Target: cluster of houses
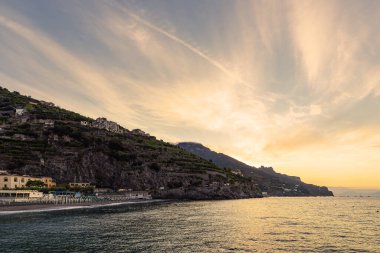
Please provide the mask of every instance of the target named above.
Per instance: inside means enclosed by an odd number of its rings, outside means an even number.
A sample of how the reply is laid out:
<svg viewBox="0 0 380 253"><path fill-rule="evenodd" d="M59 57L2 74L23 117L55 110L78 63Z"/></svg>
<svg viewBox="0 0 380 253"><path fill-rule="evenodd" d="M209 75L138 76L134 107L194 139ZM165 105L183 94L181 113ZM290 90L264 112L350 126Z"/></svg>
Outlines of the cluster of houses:
<svg viewBox="0 0 380 253"><path fill-rule="evenodd" d="M29 122L35 124L43 125L44 128L54 128L55 120L47 119L31 119L27 109L28 105L24 107L20 106L18 107L14 107L9 104L6 100L0 108L0 117L12 118L12 122L24 123ZM85 121L80 122L81 125L95 128L99 129L103 129L110 132L122 134L127 133L131 133L138 136L151 136L140 129L137 129L130 131L117 124L116 122L110 121L103 117L101 117L91 122ZM33 106L36 105L41 105L51 107L56 106L50 102L40 101L29 97L29 105ZM0 133L5 131L9 126L0 122ZM28 139L28 136L14 136L15 139L26 140Z"/></svg>
<svg viewBox="0 0 380 253"><path fill-rule="evenodd" d="M21 118L28 115L27 114L28 110L27 111L26 107L18 106L15 107L8 105L6 107L0 110L0 117L16 117ZM39 101L31 98L30 96L29 99L29 104L33 106L34 105L41 105L51 107L55 106L55 104L50 102L43 101Z"/></svg>
<svg viewBox="0 0 380 253"><path fill-rule="evenodd" d="M14 118L21 123L24 123L28 121L29 119L29 117L27 113L27 109L26 108L18 107L14 108L13 107L5 109L2 109L0 111L0 117L10 117Z"/></svg>
<svg viewBox="0 0 380 253"><path fill-rule="evenodd" d="M102 117L101 118L97 118L96 120L91 123L90 123L86 121L81 121L81 125L86 126L95 127L93 128L103 129L111 132L118 133L124 133L124 128L112 121L108 121L106 118Z"/></svg>
<svg viewBox="0 0 380 253"><path fill-rule="evenodd" d="M16 123L17 124L29 123L38 127L42 126L44 129L53 128L55 124L54 120L48 119L38 119L31 117L30 112L29 114L27 109L28 105L24 107L20 106L14 107L6 104L10 103L6 101L5 104L3 103L0 109L0 117L4 117L9 119L7 123L0 121L0 135L7 132L12 129L12 124ZM5 135L1 135L0 138L5 139L12 139L25 141L28 140L33 140L33 138L24 134L17 133L12 136ZM33 106L34 105L54 106L54 104L49 102L35 100L30 97L29 105Z"/></svg>
<svg viewBox="0 0 380 253"><path fill-rule="evenodd" d="M13 129L14 125L26 123L30 124L32 129L41 128L45 129L54 128L56 121L49 119L38 119L32 114L27 111L35 105L40 105L52 107L55 104L48 102L35 100L29 97L29 104L24 107L15 107L11 106L10 100L0 96L0 137L2 139L9 139L25 141L33 140L36 137L22 133L14 133ZM52 178L46 176L38 177L26 175L19 175L0 170L0 205L3 200L12 200L20 202L24 201L27 202L31 199L41 199L47 197L43 193L37 190L29 190L30 182L33 181L41 182L45 189L50 189L53 195L58 195L55 190L56 184ZM151 198L147 192L129 190L116 192L110 189L99 189L87 182L73 182L68 184L69 188L73 189L84 188L92 188L95 195L113 199L116 197L120 199L142 199ZM105 118L98 118L92 122L82 121L80 123L81 125L105 130L111 132L123 134L128 132L134 135L145 136L150 136L143 131L138 129L131 131L125 129L113 121L109 121ZM48 141L58 141L59 135L51 135ZM70 142L70 136L62 136L64 142ZM41 165L45 165L42 157L40 160ZM1 118L7 119L3 121Z"/></svg>
<svg viewBox="0 0 380 253"><path fill-rule="evenodd" d="M71 190L60 190L56 188L56 184L51 177L37 177L25 175L18 175L10 173L4 170L0 170L0 203L7 203L18 202L33 203L37 202L46 203L59 203L64 204L77 203L81 203L80 201L86 200L90 202L93 201L105 200L109 201L139 199L151 199L151 195L146 191L134 191L131 189L120 189L116 192L109 188L95 188L95 186L87 182L71 182L67 184ZM36 190L31 190L28 186L30 181L37 181L42 183L46 189L50 189L48 194L44 194L43 192ZM83 195L79 192L73 191L73 189L90 189L94 192L92 196Z"/></svg>
<svg viewBox="0 0 380 253"><path fill-rule="evenodd" d="M135 129L131 131L122 127L113 121L109 121L105 118L98 118L91 123L87 121L82 121L79 123L83 126L87 126L99 129L103 129L110 132L117 133L121 134L130 133L136 136L143 136L150 137L150 135L139 129ZM23 108L22 111L18 112L19 117L23 117L20 123L24 123L28 121L33 124L41 125L45 129L54 128L55 124L55 121L50 119L39 119L29 120L28 116L22 116L25 112ZM27 136L23 134L14 134L12 139L25 141L26 140L31 140L32 138ZM9 125L0 123L0 134L10 127ZM7 136L0 136L0 138L12 138ZM16 121L17 120L21 119L16 117Z"/></svg>
<svg viewBox="0 0 380 253"><path fill-rule="evenodd" d="M150 135L139 129L135 129L131 131L128 130L122 127L115 122L111 121L108 121L107 118L101 117L99 118L98 118L92 122L91 123L87 121L81 121L81 125L95 128L99 129L103 129L110 132L123 134L126 133L132 133L133 135L142 136L147 136L149 137Z"/></svg>

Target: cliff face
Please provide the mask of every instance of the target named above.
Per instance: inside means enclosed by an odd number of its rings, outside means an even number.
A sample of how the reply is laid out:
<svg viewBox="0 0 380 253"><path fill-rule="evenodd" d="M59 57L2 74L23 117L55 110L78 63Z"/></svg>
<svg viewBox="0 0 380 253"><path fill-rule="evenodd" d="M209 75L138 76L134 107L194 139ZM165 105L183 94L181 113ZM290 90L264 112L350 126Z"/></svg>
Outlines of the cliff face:
<svg viewBox="0 0 380 253"><path fill-rule="evenodd" d="M129 189L150 191L154 197L171 198L210 199L221 199L255 197L261 197L261 191L248 179L235 174L228 170L221 169L212 163L180 148L155 138L139 130L130 131L104 119L99 120L101 127L94 120L57 107L52 104L37 100L0 88L0 167L14 173L22 174L51 176L58 184L70 182L90 182L99 187L107 187L115 189L125 188Z"/></svg>
<svg viewBox="0 0 380 253"><path fill-rule="evenodd" d="M290 176L276 172L272 167L261 167L257 168L246 164L224 154L215 152L204 146L202 144L190 142L182 142L177 145L185 150L197 155L212 162L221 168L226 168L236 172L241 172L242 175L247 178L252 178L262 191L267 193L271 196L333 196L333 193L327 189L329 188L303 183L299 177L294 176Z"/></svg>

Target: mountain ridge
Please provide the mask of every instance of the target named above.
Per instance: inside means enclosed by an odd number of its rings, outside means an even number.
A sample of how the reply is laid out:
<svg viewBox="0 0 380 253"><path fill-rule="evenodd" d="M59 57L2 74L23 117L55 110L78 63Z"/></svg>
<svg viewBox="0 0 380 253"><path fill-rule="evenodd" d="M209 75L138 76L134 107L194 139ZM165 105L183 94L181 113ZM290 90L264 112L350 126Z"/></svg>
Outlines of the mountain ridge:
<svg viewBox="0 0 380 253"><path fill-rule="evenodd" d="M296 176L289 176L285 174L278 173L271 167L266 167L262 166L258 168L246 164L236 159L224 154L213 151L209 148L199 143L193 142L181 142L176 145L207 160L211 161L216 165L222 168L227 168L242 173L242 175L248 178L253 178L261 190L273 196L298 196L313 195L331 196L334 194L324 186L317 186L302 182L300 178Z"/></svg>

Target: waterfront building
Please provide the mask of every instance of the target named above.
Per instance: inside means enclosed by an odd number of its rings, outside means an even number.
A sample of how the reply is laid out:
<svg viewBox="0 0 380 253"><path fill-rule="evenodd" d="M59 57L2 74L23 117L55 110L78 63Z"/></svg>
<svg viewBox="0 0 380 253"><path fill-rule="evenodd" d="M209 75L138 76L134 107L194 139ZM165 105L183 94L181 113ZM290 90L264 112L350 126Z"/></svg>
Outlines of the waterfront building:
<svg viewBox="0 0 380 253"><path fill-rule="evenodd" d="M128 199L150 199L152 198L150 194L146 191L128 191L130 192L126 192L125 195L127 198Z"/></svg>
<svg viewBox="0 0 380 253"><path fill-rule="evenodd" d="M43 193L35 190L0 190L0 201L6 201L23 202L32 199L38 199L43 198Z"/></svg>
<svg viewBox="0 0 380 253"><path fill-rule="evenodd" d="M47 187L47 188L51 188L56 186L56 184L51 177L40 177L42 178L38 178L42 180Z"/></svg>
<svg viewBox="0 0 380 253"><path fill-rule="evenodd" d="M94 191L95 194L100 193L110 193L114 191L110 188L95 188Z"/></svg>
<svg viewBox="0 0 380 253"><path fill-rule="evenodd" d="M73 188L77 187L82 188L84 188L93 187L89 184L91 183L81 182L77 182L79 183L74 182L70 182L72 183L69 183L69 187Z"/></svg>
<svg viewBox="0 0 380 253"><path fill-rule="evenodd" d="M36 177L25 175L20 175L10 174L5 171L1 171L3 172L0 175L0 189L12 189L26 187L27 182L30 181L38 181L43 182L46 187L49 188L56 186L56 184L51 177Z"/></svg>
<svg viewBox="0 0 380 253"><path fill-rule="evenodd" d="M111 200L127 200L146 199L152 199L152 196L146 191L135 191L119 192L119 191L115 193L96 193L96 196L100 198L103 198Z"/></svg>

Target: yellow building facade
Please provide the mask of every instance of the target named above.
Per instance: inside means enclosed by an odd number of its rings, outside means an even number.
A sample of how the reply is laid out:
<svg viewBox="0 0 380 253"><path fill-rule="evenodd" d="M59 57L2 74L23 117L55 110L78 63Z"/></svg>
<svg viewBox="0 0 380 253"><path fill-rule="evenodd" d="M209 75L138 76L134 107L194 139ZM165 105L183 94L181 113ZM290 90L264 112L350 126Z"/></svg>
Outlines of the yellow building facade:
<svg viewBox="0 0 380 253"><path fill-rule="evenodd" d="M24 175L24 176L8 174L0 174L0 189L12 189L26 187L27 182L30 181L39 181L43 182L46 187L49 188L56 186L56 184L51 177L36 177L28 176Z"/></svg>

